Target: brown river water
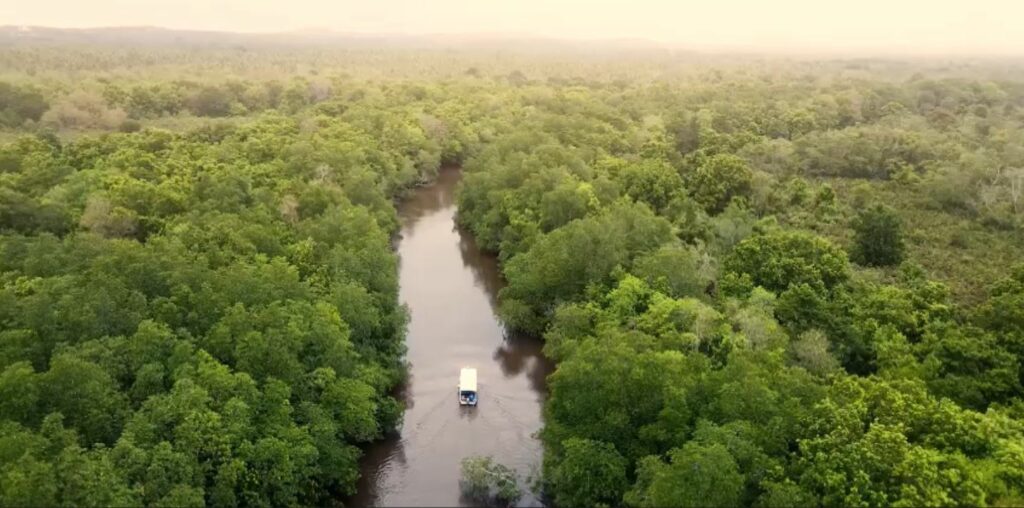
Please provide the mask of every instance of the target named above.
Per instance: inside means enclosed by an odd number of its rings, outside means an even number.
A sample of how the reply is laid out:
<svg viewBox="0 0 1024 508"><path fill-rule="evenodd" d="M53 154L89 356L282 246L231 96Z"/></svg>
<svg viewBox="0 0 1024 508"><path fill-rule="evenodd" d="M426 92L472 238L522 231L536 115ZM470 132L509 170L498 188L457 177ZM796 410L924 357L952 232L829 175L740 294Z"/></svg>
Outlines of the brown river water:
<svg viewBox="0 0 1024 508"><path fill-rule="evenodd" d="M352 506L454 506L475 504L459 494L460 461L468 456L487 455L519 472L524 494L519 506L541 506L541 501L529 493L525 478L539 472L543 450L536 434L542 427L541 409L546 392L545 379L553 367L541 354L541 340L508 332L496 314L497 293L504 285L495 257L480 250L471 235L455 225L455 189L462 173L456 168L443 169L435 183L418 189L399 206L401 236L397 246L400 257L400 297L411 312L407 340L410 376L399 392L407 407L400 432L370 446L362 460L358 493L345 503ZM460 407L456 395L460 368L475 367L478 371L479 404L476 408Z"/></svg>

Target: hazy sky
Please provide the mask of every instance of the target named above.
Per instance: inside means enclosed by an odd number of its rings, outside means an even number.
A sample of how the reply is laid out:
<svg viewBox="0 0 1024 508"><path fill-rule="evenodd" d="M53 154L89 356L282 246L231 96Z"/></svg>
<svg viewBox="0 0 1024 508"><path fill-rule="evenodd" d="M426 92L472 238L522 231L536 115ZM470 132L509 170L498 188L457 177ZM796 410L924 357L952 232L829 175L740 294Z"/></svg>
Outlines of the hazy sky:
<svg viewBox="0 0 1024 508"><path fill-rule="evenodd" d="M797 50L852 50L943 53L997 52L1024 55L1024 0L618 0L195 0L0 0L0 24L76 27L150 25L178 28L255 32L282 31L315 27L353 32L435 34L511 33L571 38L642 38L705 48L753 48Z"/></svg>

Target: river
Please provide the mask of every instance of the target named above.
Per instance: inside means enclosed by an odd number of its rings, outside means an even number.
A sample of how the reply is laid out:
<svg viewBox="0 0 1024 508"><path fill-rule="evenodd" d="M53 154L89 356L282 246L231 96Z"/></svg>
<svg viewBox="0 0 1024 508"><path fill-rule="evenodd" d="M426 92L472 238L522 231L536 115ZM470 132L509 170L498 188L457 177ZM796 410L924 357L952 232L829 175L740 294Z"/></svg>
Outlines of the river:
<svg viewBox="0 0 1024 508"><path fill-rule="evenodd" d="M496 315L498 291L504 286L495 257L481 251L470 234L455 225L455 189L462 173L456 168L444 168L432 185L419 188L399 206L402 233L397 247L400 258L400 297L411 313L407 337L410 376L399 392L407 407L400 432L370 446L362 460L358 493L347 502L353 506L450 506L474 504L459 494L460 461L467 456L490 455L497 461L518 470L522 479L539 472L543 448L535 435L542 427L542 406L546 391L545 380L553 366L542 356L540 339L510 333ZM459 407L456 390L461 367L478 368L480 404L475 408ZM540 506L540 501L530 494L523 480L524 496L519 505Z"/></svg>

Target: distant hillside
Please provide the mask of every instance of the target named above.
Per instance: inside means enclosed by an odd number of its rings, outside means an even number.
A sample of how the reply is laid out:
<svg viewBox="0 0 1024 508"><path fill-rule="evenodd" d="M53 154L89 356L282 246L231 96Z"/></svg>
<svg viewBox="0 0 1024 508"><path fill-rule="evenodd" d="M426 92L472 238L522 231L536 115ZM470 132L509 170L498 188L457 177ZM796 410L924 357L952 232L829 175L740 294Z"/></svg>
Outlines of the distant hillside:
<svg viewBox="0 0 1024 508"><path fill-rule="evenodd" d="M358 48L377 47L438 49L458 49L462 48L528 51L549 51L553 49L585 51L627 51L667 49L666 45L641 39L569 40L509 34L431 34L427 35L346 33L320 29L273 33L246 33L169 29L149 26L129 27L109 27L78 29L7 25L0 27L0 45L43 44L65 45L72 44L167 46L238 47L278 45L321 46Z"/></svg>

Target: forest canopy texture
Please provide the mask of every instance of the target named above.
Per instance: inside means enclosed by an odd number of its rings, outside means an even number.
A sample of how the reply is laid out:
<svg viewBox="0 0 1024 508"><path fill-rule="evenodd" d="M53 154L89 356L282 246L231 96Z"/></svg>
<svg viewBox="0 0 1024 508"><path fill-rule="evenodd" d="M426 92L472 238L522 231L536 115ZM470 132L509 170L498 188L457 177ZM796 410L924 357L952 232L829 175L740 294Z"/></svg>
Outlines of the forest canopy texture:
<svg viewBox="0 0 1024 508"><path fill-rule="evenodd" d="M512 53L286 46L122 46L8 41L0 58L0 506L271 506L325 504L355 491L360 448L399 424L403 408L389 393L402 377L406 313L398 301L397 260L390 243L398 225L394 204L409 187L430 181L442 164L460 164L459 221L500 258L508 286L501 292L501 316L510 327L544 336L546 354L558 363L545 407L543 490L555 506L893 506L1022 505L1024 494L1024 69L1005 61L794 60L637 53Z"/></svg>

